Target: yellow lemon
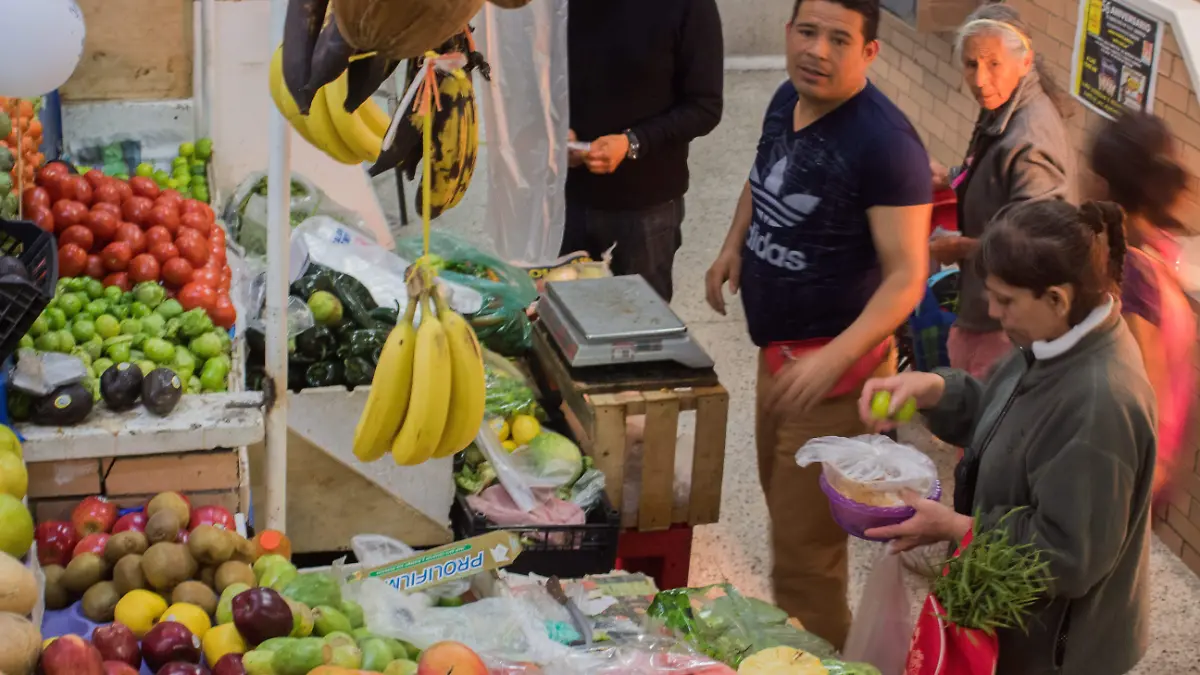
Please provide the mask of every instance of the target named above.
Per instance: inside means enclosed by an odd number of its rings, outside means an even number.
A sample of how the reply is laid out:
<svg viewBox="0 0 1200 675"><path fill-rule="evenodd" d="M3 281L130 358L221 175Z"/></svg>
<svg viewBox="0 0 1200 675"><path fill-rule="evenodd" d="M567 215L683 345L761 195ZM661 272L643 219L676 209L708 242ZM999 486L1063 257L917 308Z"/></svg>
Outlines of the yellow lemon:
<svg viewBox="0 0 1200 675"><path fill-rule="evenodd" d="M488 421L489 426L495 431L500 441L504 441L508 439L510 435L510 430L509 423L505 420L501 418L493 418Z"/></svg>
<svg viewBox="0 0 1200 675"><path fill-rule="evenodd" d="M28 476L25 464L19 455L14 454L0 450L0 492L5 492L21 500L26 496L28 485Z"/></svg>
<svg viewBox="0 0 1200 675"><path fill-rule="evenodd" d="M230 653L241 654L247 652L247 645L236 629L235 624L230 623L213 627L209 629L202 640L202 649L207 663L214 664L222 657Z"/></svg>
<svg viewBox="0 0 1200 675"><path fill-rule="evenodd" d="M518 415L513 418L511 425L511 439L519 446L525 446L541 433L541 428L537 419L529 415Z"/></svg>
<svg viewBox="0 0 1200 675"><path fill-rule="evenodd" d="M151 629L168 608L166 601L159 595L147 590L137 589L129 592L118 601L114 611L114 617L116 621L129 627L136 637L141 638Z"/></svg>
<svg viewBox="0 0 1200 675"><path fill-rule="evenodd" d="M8 452L15 455L19 458L23 458L23 451L19 440L16 435L10 427L4 425L0 425L0 453Z"/></svg>
<svg viewBox="0 0 1200 675"><path fill-rule="evenodd" d="M506 440L502 442L502 446L507 452L511 453L516 450L519 446L515 442L511 440Z"/></svg>
<svg viewBox="0 0 1200 675"><path fill-rule="evenodd" d="M52 643L58 638L56 637L52 637L44 640L42 644L43 651Z"/></svg>
<svg viewBox="0 0 1200 675"><path fill-rule="evenodd" d="M173 621L184 625L198 638L203 640L206 634L212 627L211 620L205 611L199 606L188 603L175 603L165 610L158 622Z"/></svg>

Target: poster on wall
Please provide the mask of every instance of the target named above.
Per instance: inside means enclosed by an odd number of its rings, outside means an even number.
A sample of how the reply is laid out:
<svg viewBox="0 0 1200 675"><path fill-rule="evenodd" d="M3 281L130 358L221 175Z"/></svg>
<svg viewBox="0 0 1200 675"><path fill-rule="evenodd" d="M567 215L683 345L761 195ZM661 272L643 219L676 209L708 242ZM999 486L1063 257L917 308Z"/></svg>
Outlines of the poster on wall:
<svg viewBox="0 0 1200 675"><path fill-rule="evenodd" d="M1081 0L1073 55L1072 94L1094 111L1111 119L1126 111L1152 112L1163 28L1162 22L1117 0Z"/></svg>

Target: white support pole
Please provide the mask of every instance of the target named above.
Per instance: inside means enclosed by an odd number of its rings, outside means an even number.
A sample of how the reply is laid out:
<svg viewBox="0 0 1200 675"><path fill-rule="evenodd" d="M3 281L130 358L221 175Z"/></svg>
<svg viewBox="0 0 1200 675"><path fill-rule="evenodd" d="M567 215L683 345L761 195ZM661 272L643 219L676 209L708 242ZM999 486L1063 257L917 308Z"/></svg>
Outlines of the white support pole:
<svg viewBox="0 0 1200 675"><path fill-rule="evenodd" d="M265 362L267 391L274 394L267 397L265 434L267 495L265 523L268 528L286 532L287 442L288 438L287 341L287 300L289 279L290 217L290 128L277 109L271 105L269 121L267 280L265 316ZM271 50L281 42L287 0L271 0ZM265 79L260 85L267 87L268 83Z"/></svg>

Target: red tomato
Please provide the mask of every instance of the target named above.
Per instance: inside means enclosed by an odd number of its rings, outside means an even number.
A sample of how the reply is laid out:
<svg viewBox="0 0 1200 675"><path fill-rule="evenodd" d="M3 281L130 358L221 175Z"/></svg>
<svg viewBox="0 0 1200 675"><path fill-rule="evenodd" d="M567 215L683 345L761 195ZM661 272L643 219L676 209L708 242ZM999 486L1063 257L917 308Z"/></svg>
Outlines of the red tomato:
<svg viewBox="0 0 1200 675"><path fill-rule="evenodd" d="M90 251L94 243L94 235L92 231L84 225L73 225L66 228L59 237L59 245L74 244L82 248L85 252ZM77 276L75 275L63 275L66 276Z"/></svg>
<svg viewBox="0 0 1200 675"><path fill-rule="evenodd" d="M116 286L127 292L132 290L132 284L128 275L124 272L111 274L103 279L103 284L106 286Z"/></svg>
<svg viewBox="0 0 1200 675"><path fill-rule="evenodd" d="M177 209L174 204L168 203L160 203L152 207L146 219L146 224L150 226L159 226L164 227L167 231L173 235L179 231L180 227L180 217Z"/></svg>
<svg viewBox="0 0 1200 675"><path fill-rule="evenodd" d="M120 191L113 181L108 181L93 188L93 206L103 203L115 205L119 207L122 199Z"/></svg>
<svg viewBox="0 0 1200 675"><path fill-rule="evenodd" d="M148 228L145 233L148 246L152 247L157 244L164 243L172 243L174 238L168 229L160 225L156 225Z"/></svg>
<svg viewBox="0 0 1200 675"><path fill-rule="evenodd" d="M181 208L181 213L183 214L195 212L205 216L211 222L215 222L215 216L213 211L209 205L194 199L188 199L183 201Z"/></svg>
<svg viewBox="0 0 1200 675"><path fill-rule="evenodd" d="M145 252L147 248L147 242L146 237L142 230L138 226L131 223L122 223L118 228L114 240L128 243L134 255L139 255Z"/></svg>
<svg viewBox="0 0 1200 675"><path fill-rule="evenodd" d="M140 196L134 196L124 200L122 207L123 218L127 221L139 226L144 224L147 219L150 212L153 208L153 203L150 199Z"/></svg>
<svg viewBox="0 0 1200 675"><path fill-rule="evenodd" d="M135 196L133 191L128 182L118 179L114 179L113 183L116 187L121 196L121 203L133 196Z"/></svg>
<svg viewBox="0 0 1200 675"><path fill-rule="evenodd" d="M227 262L227 256L225 246L214 246L210 244L210 257L207 266L213 267L217 269L221 269L225 267Z"/></svg>
<svg viewBox="0 0 1200 675"><path fill-rule="evenodd" d="M199 307L208 311L214 306L216 299L216 291L210 287L193 282L184 285L177 295L177 299L186 311Z"/></svg>
<svg viewBox="0 0 1200 675"><path fill-rule="evenodd" d="M76 277L82 275L86 270L88 254L86 250L75 244L70 243L60 246L58 254L59 273L61 277Z"/></svg>
<svg viewBox="0 0 1200 675"><path fill-rule="evenodd" d="M77 225L82 223L88 214L88 207L82 203L71 200L63 200L54 203L51 210L54 216L56 227L60 230L73 225Z"/></svg>
<svg viewBox="0 0 1200 675"><path fill-rule="evenodd" d="M25 190L23 197L23 206L25 211L31 211L36 207L43 207L48 209L51 204L50 196L44 188L35 186Z"/></svg>
<svg viewBox="0 0 1200 675"><path fill-rule="evenodd" d="M195 284L199 284L207 286L214 289L218 289L220 285L221 275L220 271L207 267L195 269L191 281Z"/></svg>
<svg viewBox="0 0 1200 675"><path fill-rule="evenodd" d="M101 244L105 244L113 239L117 232L120 222L119 217L114 215L108 210L94 210L89 212L84 221L86 225L91 231L94 236L94 242Z"/></svg>
<svg viewBox="0 0 1200 675"><path fill-rule="evenodd" d="M219 289L227 293L230 291L231 287L232 272L227 266L221 270L221 277Z"/></svg>
<svg viewBox="0 0 1200 675"><path fill-rule="evenodd" d="M204 215L196 212L190 212L183 215L180 220L181 227L192 229L196 231L200 234L206 236L210 233L213 225Z"/></svg>
<svg viewBox="0 0 1200 675"><path fill-rule="evenodd" d="M85 207L90 206L93 198L93 189L90 183L84 177L75 175L70 175L60 179L60 190L62 198L77 201L85 205Z"/></svg>
<svg viewBox="0 0 1200 675"><path fill-rule="evenodd" d="M156 182L151 177L135 176L129 180L129 184L134 194L143 197L153 200L159 196L160 190Z"/></svg>
<svg viewBox="0 0 1200 675"><path fill-rule="evenodd" d="M167 242L160 243L151 245L150 250L150 254L162 265L173 259L178 258L179 252L173 243Z"/></svg>
<svg viewBox="0 0 1200 675"><path fill-rule="evenodd" d="M179 237L175 243L180 252L181 257L187 260L192 266L197 268L202 267L206 264L210 256L210 252L208 247L204 240L198 236L194 238L186 237Z"/></svg>
<svg viewBox="0 0 1200 675"><path fill-rule="evenodd" d="M176 190L168 188L161 191L159 198L161 200L168 200L174 202L178 205L183 199L182 195Z"/></svg>
<svg viewBox="0 0 1200 675"><path fill-rule="evenodd" d="M27 218L41 229L49 233L53 234L55 230L55 222L50 208L39 206L31 209L27 208L24 216Z"/></svg>
<svg viewBox="0 0 1200 675"><path fill-rule="evenodd" d="M236 309L232 301L227 293L219 293L216 298L212 306L208 311L210 318L216 325L226 329L232 328L236 319Z"/></svg>
<svg viewBox="0 0 1200 675"><path fill-rule="evenodd" d="M60 162L53 162L45 165L38 171L36 182L41 185L48 181L64 176L69 175L69 171L67 166Z"/></svg>
<svg viewBox="0 0 1200 675"><path fill-rule="evenodd" d="M223 247L226 242L226 231L220 226L218 225L212 228L209 236L211 240L215 242L219 242Z"/></svg>
<svg viewBox="0 0 1200 675"><path fill-rule="evenodd" d="M107 183L110 179L101 171L97 169L88 170L84 175L84 177L94 190L102 185Z"/></svg>
<svg viewBox="0 0 1200 675"><path fill-rule="evenodd" d="M49 196L51 203L64 199L64 184L65 178L57 175L51 175L43 181L38 181L38 185L44 188Z"/></svg>
<svg viewBox="0 0 1200 675"><path fill-rule="evenodd" d="M164 280L168 283L176 287L180 287L187 284L191 281L193 274L193 268L187 260L177 257L168 260L162 264L161 273Z"/></svg>
<svg viewBox="0 0 1200 675"><path fill-rule="evenodd" d="M123 217L122 209L119 203L104 202L96 201L93 205L91 211L96 212L101 211L110 213L120 221Z"/></svg>
<svg viewBox="0 0 1200 675"><path fill-rule="evenodd" d="M86 276L97 279L102 279L106 273L102 258L96 254L92 254L87 257L85 273Z"/></svg>
<svg viewBox="0 0 1200 675"><path fill-rule="evenodd" d="M159 280L160 264L156 258L150 254L142 254L136 256L129 262L128 273L131 280L136 283L152 281L156 282Z"/></svg>
<svg viewBox="0 0 1200 675"><path fill-rule="evenodd" d="M105 268L111 272L124 272L133 256L132 249L128 243L114 241L106 246L101 253Z"/></svg>

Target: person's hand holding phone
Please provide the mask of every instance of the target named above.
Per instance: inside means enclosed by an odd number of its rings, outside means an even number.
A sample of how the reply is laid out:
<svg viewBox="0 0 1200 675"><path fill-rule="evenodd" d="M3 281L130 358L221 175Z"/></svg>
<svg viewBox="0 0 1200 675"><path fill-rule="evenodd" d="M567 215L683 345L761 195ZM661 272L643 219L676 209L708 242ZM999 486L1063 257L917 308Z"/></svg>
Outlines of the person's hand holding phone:
<svg viewBox="0 0 1200 675"><path fill-rule="evenodd" d="M581 166L585 163L587 156L587 151L580 149L577 136L573 129L568 131L568 164L569 168L575 168Z"/></svg>

